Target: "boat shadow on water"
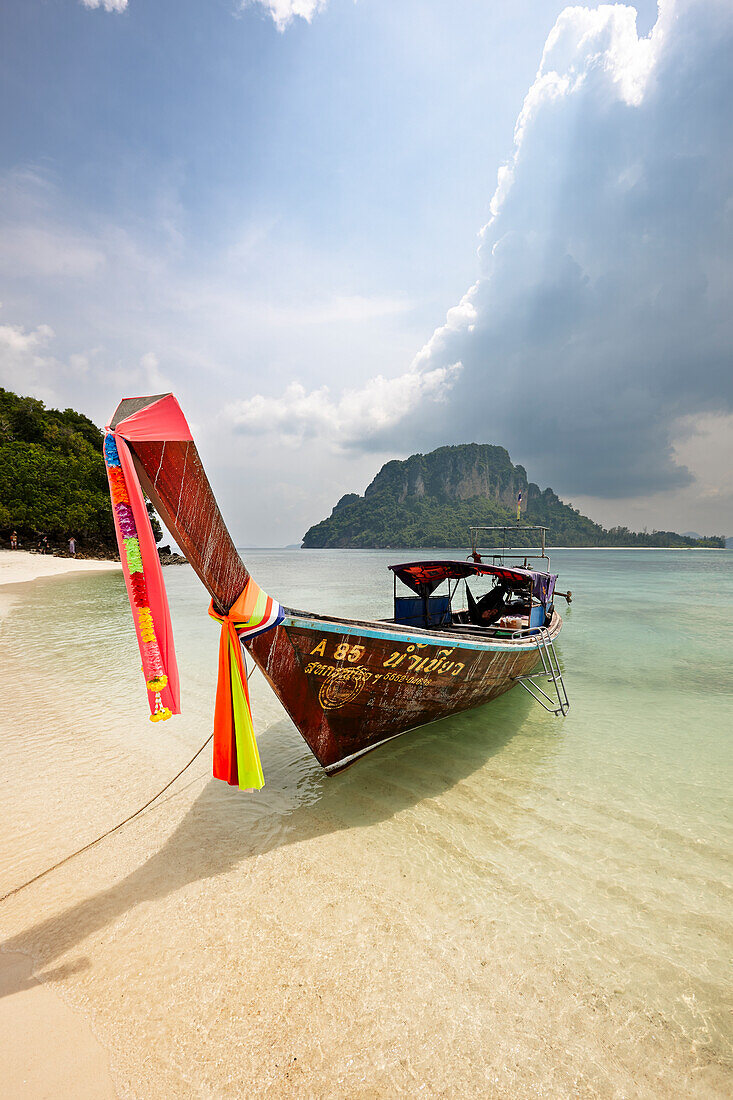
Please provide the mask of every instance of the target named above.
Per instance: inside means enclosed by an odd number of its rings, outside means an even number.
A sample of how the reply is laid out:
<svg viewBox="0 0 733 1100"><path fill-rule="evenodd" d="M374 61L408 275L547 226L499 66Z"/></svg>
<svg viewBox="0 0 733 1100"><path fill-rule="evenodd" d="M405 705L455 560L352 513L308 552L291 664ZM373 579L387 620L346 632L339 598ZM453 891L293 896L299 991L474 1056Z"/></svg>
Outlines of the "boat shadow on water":
<svg viewBox="0 0 733 1100"><path fill-rule="evenodd" d="M310 756L288 719L271 724L261 741L266 784L265 790L249 796L211 779L195 798L185 815L159 850L119 882L19 932L2 943L2 952L20 951L32 955L41 972L35 972L38 981L62 978L89 965L86 959L67 960L53 970L48 967L90 936L140 904L165 897L193 883L226 875L250 860L278 848L338 832L373 826L413 807L424 800L438 798L488 764L526 724L532 702L515 691L484 707L442 720L398 738L329 779ZM548 715L526 740L528 771L554 753L558 741L557 726ZM136 820L137 837L147 814L160 813L165 801ZM124 832L102 843L125 844ZM183 791L166 799L174 807ZM0 996L17 991L5 985ZM252 904L245 891L241 905ZM70 868L62 868L57 874L67 876Z"/></svg>

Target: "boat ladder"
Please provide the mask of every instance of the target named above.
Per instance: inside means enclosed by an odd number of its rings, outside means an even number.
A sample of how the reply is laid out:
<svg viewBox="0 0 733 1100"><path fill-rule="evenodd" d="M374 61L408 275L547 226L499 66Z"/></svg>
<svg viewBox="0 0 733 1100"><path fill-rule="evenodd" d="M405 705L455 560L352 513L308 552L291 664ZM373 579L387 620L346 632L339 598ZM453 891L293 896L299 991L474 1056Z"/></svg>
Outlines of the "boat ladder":
<svg viewBox="0 0 733 1100"><path fill-rule="evenodd" d="M542 662L542 669L528 675L514 677L515 682L521 684L544 709L556 716L565 716L570 708L568 697L554 644L546 627L540 627L536 636L536 646ZM545 680L554 690L554 698L543 689L538 680Z"/></svg>

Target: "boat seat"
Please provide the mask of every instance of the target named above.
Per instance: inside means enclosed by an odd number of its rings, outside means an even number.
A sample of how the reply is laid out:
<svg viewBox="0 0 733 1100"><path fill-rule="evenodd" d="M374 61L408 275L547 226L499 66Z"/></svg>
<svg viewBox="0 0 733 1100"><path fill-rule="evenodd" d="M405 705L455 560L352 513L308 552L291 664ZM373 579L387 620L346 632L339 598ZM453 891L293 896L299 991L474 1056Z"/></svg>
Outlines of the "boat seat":
<svg viewBox="0 0 733 1100"><path fill-rule="evenodd" d="M426 612L425 603L421 597L396 597L394 603L395 614L394 621L402 625L408 625L431 628L441 626L449 622L450 612L450 601L447 595L441 596L431 596L427 601L427 623L425 622Z"/></svg>

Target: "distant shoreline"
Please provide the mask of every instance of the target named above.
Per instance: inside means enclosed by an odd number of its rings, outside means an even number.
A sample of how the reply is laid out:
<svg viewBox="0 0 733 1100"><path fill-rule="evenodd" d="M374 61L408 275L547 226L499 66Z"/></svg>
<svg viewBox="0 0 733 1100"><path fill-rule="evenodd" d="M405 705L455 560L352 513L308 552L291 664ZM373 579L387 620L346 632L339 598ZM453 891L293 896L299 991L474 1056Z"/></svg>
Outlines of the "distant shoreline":
<svg viewBox="0 0 733 1100"><path fill-rule="evenodd" d="M76 572L121 570L120 562L101 559L80 559L35 553L20 549L14 551L7 549L0 549L0 587Z"/></svg>
<svg viewBox="0 0 733 1100"><path fill-rule="evenodd" d="M694 546L671 546L667 547L647 546L606 546L602 545L588 546L574 546L552 545L547 544L546 550L551 551L563 550L584 551L592 550L599 551L625 551L630 550L644 552L666 552L670 551L689 552L718 552L725 551L726 547ZM465 548L453 547L418 547L406 545L395 547L301 547L300 550L317 551L327 550L340 551L389 551L400 552L404 550L426 552L455 552L459 549L462 553ZM506 547L506 552L513 551L532 556L532 548L524 547ZM291 547L267 548L263 547L259 550L276 549L285 550ZM483 556L491 556L493 550L483 550ZM494 552L498 554L502 548L496 548ZM236 548L252 550L257 548Z"/></svg>

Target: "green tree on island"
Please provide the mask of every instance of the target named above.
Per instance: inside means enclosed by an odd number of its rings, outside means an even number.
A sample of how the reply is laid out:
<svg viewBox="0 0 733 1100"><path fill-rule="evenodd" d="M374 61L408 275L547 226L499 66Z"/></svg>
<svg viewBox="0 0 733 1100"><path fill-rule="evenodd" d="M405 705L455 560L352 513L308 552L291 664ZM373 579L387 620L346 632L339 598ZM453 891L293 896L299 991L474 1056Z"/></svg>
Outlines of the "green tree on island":
<svg viewBox="0 0 733 1100"><path fill-rule="evenodd" d="M0 533L5 540L14 529L23 544L43 531L51 541L64 544L72 534L86 546L111 549L116 547L113 518L102 451L103 433L89 418L71 409L62 411L46 408L43 402L31 397L22 397L0 387ZM158 540L161 535L160 524L152 515L153 529Z"/></svg>
<svg viewBox="0 0 733 1100"><path fill-rule="evenodd" d="M516 497L522 492L522 524L547 526L549 543L556 546L724 547L724 539L715 537L697 539L671 532L633 533L623 526L607 530L558 498L551 488L543 490L529 481L522 465L513 465L504 447L475 443L443 447L424 455L419 453L401 461L393 460L385 464L361 496L351 493L341 498L328 518L311 527L304 537L304 548L337 547L368 548L453 547L467 546L470 526L516 525ZM529 546L536 542L535 534L513 536L515 546ZM487 533L483 544L489 545Z"/></svg>

